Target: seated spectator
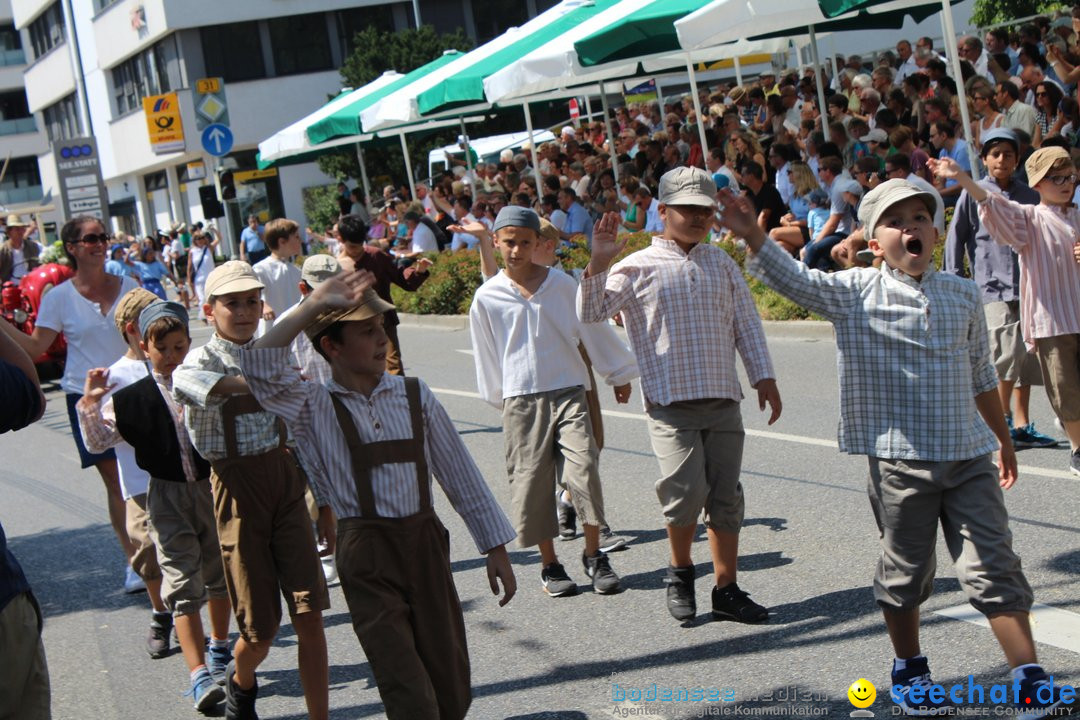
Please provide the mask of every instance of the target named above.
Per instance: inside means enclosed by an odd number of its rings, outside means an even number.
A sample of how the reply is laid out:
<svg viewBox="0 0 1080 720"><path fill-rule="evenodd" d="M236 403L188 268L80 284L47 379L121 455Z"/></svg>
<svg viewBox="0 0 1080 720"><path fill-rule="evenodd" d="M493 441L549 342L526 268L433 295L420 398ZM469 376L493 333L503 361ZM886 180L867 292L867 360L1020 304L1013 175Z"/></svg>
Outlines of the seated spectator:
<svg viewBox="0 0 1080 720"><path fill-rule="evenodd" d="M744 164L741 169L741 181L745 189L746 196L752 200L758 219L758 225L767 233L776 228L781 226L781 218L787 214L788 210L775 186L767 182L764 169L760 164L751 161Z"/></svg>
<svg viewBox="0 0 1080 720"><path fill-rule="evenodd" d="M819 204L825 204L827 198L807 164L795 162L790 164L788 171L793 189L792 199L788 204L789 212L780 218L780 226L773 229L769 234L779 245L794 256L811 238L808 219L811 207L811 196L814 191L820 191ZM821 217L822 225L826 217ZM827 216L827 211L820 214ZM826 200L820 200L823 195Z"/></svg>

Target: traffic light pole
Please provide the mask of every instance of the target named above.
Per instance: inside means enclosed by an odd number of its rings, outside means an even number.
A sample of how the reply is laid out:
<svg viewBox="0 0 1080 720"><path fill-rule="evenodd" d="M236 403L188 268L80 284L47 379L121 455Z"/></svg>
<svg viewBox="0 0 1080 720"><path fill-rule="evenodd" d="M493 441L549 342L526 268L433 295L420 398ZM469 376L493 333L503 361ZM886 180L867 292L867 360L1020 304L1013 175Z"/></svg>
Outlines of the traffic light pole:
<svg viewBox="0 0 1080 720"><path fill-rule="evenodd" d="M225 217L225 226L223 236L224 243L223 254L230 260L239 259L239 236L231 206L236 204L236 200L223 201L222 205ZM212 159L214 184L218 184L218 179L221 168L221 160L218 156Z"/></svg>

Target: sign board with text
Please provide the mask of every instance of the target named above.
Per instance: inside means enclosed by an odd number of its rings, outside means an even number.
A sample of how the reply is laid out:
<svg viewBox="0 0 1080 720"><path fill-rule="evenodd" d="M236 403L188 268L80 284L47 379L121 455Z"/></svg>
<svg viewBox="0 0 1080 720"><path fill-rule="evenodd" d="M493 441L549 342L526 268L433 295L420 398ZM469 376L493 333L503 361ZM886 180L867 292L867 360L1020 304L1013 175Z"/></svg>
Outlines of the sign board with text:
<svg viewBox="0 0 1080 720"><path fill-rule="evenodd" d="M165 154L175 152L182 152L186 149L177 93L173 92L162 95L150 96L143 99L143 106L146 117L151 147L155 154Z"/></svg>
<svg viewBox="0 0 1080 720"><path fill-rule="evenodd" d="M57 170L57 179L60 192L62 213L65 218L72 218L81 215L90 215L101 219L105 227L109 229L108 200L107 192L103 182L96 141L93 137L54 141L54 154Z"/></svg>
<svg viewBox="0 0 1080 720"><path fill-rule="evenodd" d="M219 77L203 78L196 81L194 90L195 110L197 131L201 132L212 123L229 127L229 117L225 91L225 85L223 79Z"/></svg>

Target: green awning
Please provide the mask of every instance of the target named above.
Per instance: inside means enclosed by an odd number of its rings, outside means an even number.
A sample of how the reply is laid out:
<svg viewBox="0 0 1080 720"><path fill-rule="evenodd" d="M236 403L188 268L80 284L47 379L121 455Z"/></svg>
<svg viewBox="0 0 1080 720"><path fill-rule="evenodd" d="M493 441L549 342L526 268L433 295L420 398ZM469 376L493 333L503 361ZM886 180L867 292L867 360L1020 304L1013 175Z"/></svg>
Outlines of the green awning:
<svg viewBox="0 0 1080 720"><path fill-rule="evenodd" d="M913 6L880 12L867 12L867 7L885 2L894 2L891 0L818 0L823 13L826 13L825 4L830 2L838 6L846 4L853 6L829 16L835 18L837 14L850 13L856 5L861 8L857 15L840 19L823 22L814 26L815 33L827 33L847 31L902 29L908 16L917 24L941 11L940 4L913 4ZM789 28L784 30L753 36L755 40L791 35L796 28ZM962 0L952 0L953 4Z"/></svg>
<svg viewBox="0 0 1080 720"><path fill-rule="evenodd" d="M353 102L309 126L306 132L309 142L314 145L320 144L337 137L358 135L362 133L360 115L362 111L387 95L425 75L462 56L461 52L451 49L438 58L404 75L393 82L357 99Z"/></svg>
<svg viewBox="0 0 1080 720"><path fill-rule="evenodd" d="M649 4L574 44L581 66L592 66L614 61L665 52L673 52L681 50L673 22L708 4L710 0L655 0Z"/></svg>
<svg viewBox="0 0 1080 720"><path fill-rule="evenodd" d="M483 83L484 79L605 10L619 3L622 0L594 0L590 2L568 3L564 13L552 13L550 22L538 27L509 45L489 55L481 57L475 62L432 86L417 96L417 108L421 116L461 106L486 102Z"/></svg>

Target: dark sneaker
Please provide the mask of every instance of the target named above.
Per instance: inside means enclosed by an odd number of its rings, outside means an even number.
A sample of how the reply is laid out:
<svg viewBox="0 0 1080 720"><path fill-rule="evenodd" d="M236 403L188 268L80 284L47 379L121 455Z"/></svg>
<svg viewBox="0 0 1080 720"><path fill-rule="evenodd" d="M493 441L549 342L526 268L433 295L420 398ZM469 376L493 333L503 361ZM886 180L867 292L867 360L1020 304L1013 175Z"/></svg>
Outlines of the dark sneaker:
<svg viewBox="0 0 1080 720"><path fill-rule="evenodd" d="M749 594L739 588L737 583L733 582L722 588L715 586L712 591L712 616L718 620L730 620L741 623L754 624L768 622L768 609L750 600Z"/></svg>
<svg viewBox="0 0 1080 720"><path fill-rule="evenodd" d="M576 595L578 591L576 583L571 580L560 563L554 563L542 569L541 575L544 591L549 595L553 597L561 597L565 596Z"/></svg>
<svg viewBox="0 0 1080 720"><path fill-rule="evenodd" d="M217 648L212 645L208 647L206 658L207 660L206 666L211 676L217 684L224 686L226 683L226 670L228 665L233 659L232 653L228 646Z"/></svg>
<svg viewBox="0 0 1080 720"><path fill-rule="evenodd" d="M211 676L207 669L203 667L192 681L192 685L187 695L193 697L195 709L204 713L216 707L226 696L226 692Z"/></svg>
<svg viewBox="0 0 1080 720"><path fill-rule="evenodd" d="M904 670L892 670L892 695L903 714L911 716L930 716L952 714L956 706L945 695L940 702L933 700L927 695L933 684L926 657L919 656L908 660ZM918 699L912 699L914 694ZM916 688L920 689L913 693Z"/></svg>
<svg viewBox="0 0 1080 720"><path fill-rule="evenodd" d="M685 621L692 619L696 616L696 601L694 591L695 568L691 566L679 568L668 566L664 581L667 586L666 598L669 612L676 620Z"/></svg>
<svg viewBox="0 0 1080 720"><path fill-rule="evenodd" d="M1030 423L1025 426L1011 429L1010 433L1015 448L1044 448L1055 447L1059 444L1058 440L1039 432L1035 428L1034 423Z"/></svg>
<svg viewBox="0 0 1080 720"><path fill-rule="evenodd" d="M1080 448L1072 453L1070 461L1070 471L1076 476L1080 477Z"/></svg>
<svg viewBox="0 0 1080 720"><path fill-rule="evenodd" d="M170 635L173 626L173 618L169 613L160 614L154 613L146 641L146 647L151 659L160 659L166 657L171 650Z"/></svg>
<svg viewBox="0 0 1080 720"><path fill-rule="evenodd" d="M225 686L226 698L226 710L225 717L229 720L258 720L258 716L255 710L255 703L258 692L258 682L248 689L242 689L234 682L235 666L235 661L228 663L226 671L226 682Z"/></svg>
<svg viewBox="0 0 1080 720"><path fill-rule="evenodd" d="M560 540L565 541L569 541L575 539L577 535L577 513L572 503L564 500L560 491L557 496L557 508Z"/></svg>
<svg viewBox="0 0 1080 720"><path fill-rule="evenodd" d="M613 552L626 549L628 542L625 538L613 533L607 525L602 525L599 529L599 550L604 553Z"/></svg>
<svg viewBox="0 0 1080 720"><path fill-rule="evenodd" d="M582 559L586 574L592 581L594 591L599 594L614 594L621 590L620 580L611 567L609 557L603 552L598 552L592 557L583 554Z"/></svg>
<svg viewBox="0 0 1080 720"><path fill-rule="evenodd" d="M1036 718L1065 716L1071 714L1075 706L1075 697L1071 696L1067 699L1061 696L1060 689L1053 684L1053 678L1047 675L1041 667L1023 668L1024 678L1020 680L1019 700L1018 707L1020 720L1032 720Z"/></svg>

